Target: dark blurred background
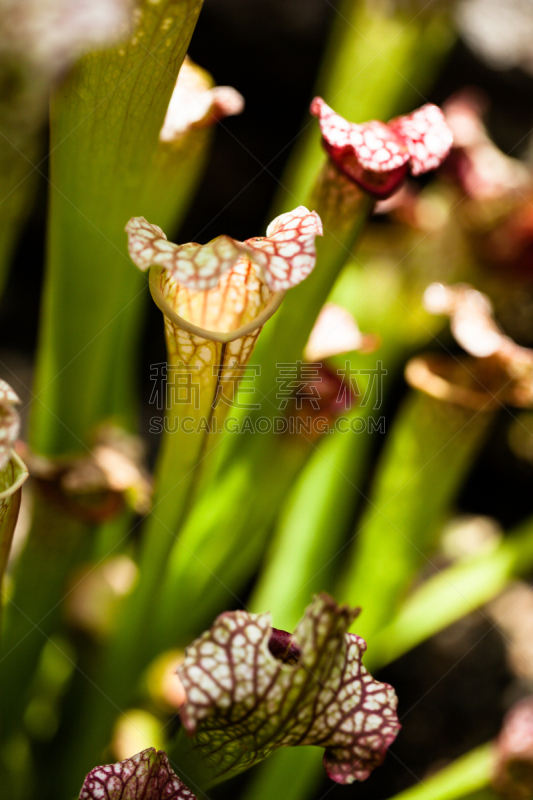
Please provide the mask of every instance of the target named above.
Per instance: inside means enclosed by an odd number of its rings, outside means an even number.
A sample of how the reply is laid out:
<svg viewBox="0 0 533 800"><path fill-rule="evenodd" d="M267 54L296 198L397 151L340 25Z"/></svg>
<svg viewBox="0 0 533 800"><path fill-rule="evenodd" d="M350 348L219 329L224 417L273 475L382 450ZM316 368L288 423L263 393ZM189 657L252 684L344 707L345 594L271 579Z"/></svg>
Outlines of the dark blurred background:
<svg viewBox="0 0 533 800"><path fill-rule="evenodd" d="M228 118L217 126L215 143L199 191L180 233L180 240L204 242L223 232L242 240L263 231L293 143L309 121L308 108L330 25L341 0L206 0L189 51L192 59L211 72L218 85L232 85L244 95L247 107L242 115ZM480 60L460 38L446 61L440 76L426 100L440 103L456 90L471 85L483 90L490 101L487 123L495 142L505 151L524 156L529 145L529 133L533 125L533 78L521 69L494 70ZM37 332L46 204L46 185L43 177L40 196L20 243L9 286L0 309L0 333L5 346L23 344L29 353L33 352ZM46 173L46 160L40 168Z"/></svg>

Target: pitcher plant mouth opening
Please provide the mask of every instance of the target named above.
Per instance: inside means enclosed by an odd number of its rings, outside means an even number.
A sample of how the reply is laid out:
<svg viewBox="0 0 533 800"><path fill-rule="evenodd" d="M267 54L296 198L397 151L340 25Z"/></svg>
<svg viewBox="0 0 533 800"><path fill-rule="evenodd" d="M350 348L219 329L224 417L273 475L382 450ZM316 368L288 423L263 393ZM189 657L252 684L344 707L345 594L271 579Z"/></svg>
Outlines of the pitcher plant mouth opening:
<svg viewBox="0 0 533 800"><path fill-rule="evenodd" d="M198 337L225 344L248 335L261 328L280 306L285 296L286 291L270 293L266 300L266 304L258 314L246 323L236 328L228 330L218 330L201 326L193 321L196 313L200 317L208 304L202 299L210 294L220 295L219 289L200 291L191 291L179 286L166 276L165 269L160 267L151 267L149 275L150 293L155 303L167 319L180 329ZM176 312L167 298L164 287L169 287L169 294L174 289L175 294L181 292L186 296L180 304L189 307L191 313L190 318L181 315ZM231 278L238 273L238 264L231 273ZM174 285L170 289L169 284Z"/></svg>
<svg viewBox="0 0 533 800"><path fill-rule="evenodd" d="M221 235L204 245L193 243L179 245L168 242L162 230L141 217L131 218L126 227L130 257L141 270L150 270L150 290L155 303L163 313L169 361L171 365L175 401L172 412L183 418L184 407L179 394L179 383L184 373L195 384L193 397L187 407L196 419L221 420L235 401L239 385L262 327L280 305L288 289L304 280L314 268L316 259L315 237L322 234L322 223L317 213L300 206L291 212L280 215L271 222L264 237L254 237L243 242Z"/></svg>
<svg viewBox="0 0 533 800"><path fill-rule="evenodd" d="M406 366L405 379L410 386L440 401L476 411L491 411L500 407L504 404L515 405L524 405L514 393L512 387L505 386L509 381L503 370L494 370L494 364L488 360L477 359L471 356L448 356L428 353L411 359Z"/></svg>
<svg viewBox="0 0 533 800"><path fill-rule="evenodd" d="M315 237L322 234L322 225L318 214L300 206L291 212L280 215L271 222L264 237L255 237L242 242L223 235L204 245L193 243L178 245L168 242L162 230L141 217L132 218L127 225L129 255L141 270L150 269L150 291L155 302L168 320L179 329L197 337L225 344L247 336L262 327L280 305L287 290L304 280L313 270L316 258Z"/></svg>

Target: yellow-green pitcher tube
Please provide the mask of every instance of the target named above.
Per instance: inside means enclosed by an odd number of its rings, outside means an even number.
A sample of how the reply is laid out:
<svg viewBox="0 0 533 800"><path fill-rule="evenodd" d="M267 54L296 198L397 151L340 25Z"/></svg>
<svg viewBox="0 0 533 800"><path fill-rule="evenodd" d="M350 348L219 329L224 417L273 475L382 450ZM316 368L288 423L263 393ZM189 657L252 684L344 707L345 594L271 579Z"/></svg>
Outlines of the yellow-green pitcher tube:
<svg viewBox="0 0 533 800"><path fill-rule="evenodd" d="M74 774L79 776L98 760L98 753L109 738L113 719L130 700L147 658L145 640L140 647L138 638L150 623L168 556L193 496L196 482L204 460L216 444L219 434L210 432L216 425L218 432L231 403L219 401L221 391L235 393L263 323L280 306L284 293L272 293L258 280L255 272L244 263L225 273L217 287L208 292L194 292L176 283L165 270L153 266L150 272L150 289L154 300L163 313L167 348L167 388L164 407L164 433L155 476L156 489L152 509L143 528L139 560L139 580L133 592L125 601L113 639L103 657L98 677L99 692L89 692L85 699L84 719L76 749ZM216 318L220 326L203 327ZM127 674L121 667L128 662Z"/></svg>

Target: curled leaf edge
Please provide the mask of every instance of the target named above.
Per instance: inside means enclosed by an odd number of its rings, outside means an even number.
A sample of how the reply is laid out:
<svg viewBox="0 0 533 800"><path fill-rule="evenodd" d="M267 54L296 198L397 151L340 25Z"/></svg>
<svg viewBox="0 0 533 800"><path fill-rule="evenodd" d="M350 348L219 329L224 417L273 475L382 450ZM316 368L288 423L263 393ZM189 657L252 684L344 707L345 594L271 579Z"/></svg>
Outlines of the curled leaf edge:
<svg viewBox="0 0 533 800"><path fill-rule="evenodd" d="M234 341L250 334L262 327L267 320L271 318L280 306L286 294L287 290L273 293L266 306L254 319L242 326L232 331L226 332L220 332L202 328L195 325L179 315L174 311L164 296L159 285L159 279L166 271L164 267L152 266L149 272L149 286L151 295L155 303L167 319L179 328L195 336L224 344Z"/></svg>

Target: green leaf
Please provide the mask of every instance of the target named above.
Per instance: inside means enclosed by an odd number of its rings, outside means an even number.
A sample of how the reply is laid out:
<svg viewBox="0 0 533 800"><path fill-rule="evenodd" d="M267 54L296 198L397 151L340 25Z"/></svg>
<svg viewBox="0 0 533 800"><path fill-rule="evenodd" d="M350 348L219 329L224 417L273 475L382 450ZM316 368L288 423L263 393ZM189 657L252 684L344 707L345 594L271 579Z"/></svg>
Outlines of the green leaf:
<svg viewBox="0 0 533 800"><path fill-rule="evenodd" d="M406 399L395 419L379 462L368 503L354 535L348 564L341 579L341 596L349 602L359 602L365 610L358 628L369 637L391 618L417 573L434 547L439 528L485 436L493 414L474 411L434 398L415 389Z"/></svg>
<svg viewBox="0 0 533 800"><path fill-rule="evenodd" d="M89 50L116 41L127 32L132 10L131 0L98 0L73 7L69 0L26 0L22 5L15 0L0 0L0 173L2 185L0 247L0 291L3 287L11 254L21 228L32 207L36 181L39 174L45 175L40 168L43 146L43 127L46 118L50 88L62 79L76 59Z"/></svg>
<svg viewBox="0 0 533 800"><path fill-rule="evenodd" d="M413 787L395 796L392 800L460 800L460 798L470 798L471 795L488 786L491 776L494 758L492 742L471 751L430 777L420 782Z"/></svg>
<svg viewBox="0 0 533 800"><path fill-rule="evenodd" d="M265 562L249 604L252 609L268 608L276 619L285 627L292 627L301 615L307 597L316 591L332 588L335 572L338 567L338 556L354 504L359 499L355 490L362 483L365 464L371 439L368 433L353 426L344 431L338 430L322 439L308 460L297 480L292 485L278 525L271 539ZM371 408L370 404L351 413L348 421L367 423ZM276 463L270 469L277 469Z"/></svg>
<svg viewBox="0 0 533 800"><path fill-rule="evenodd" d="M170 206L156 202L157 190L152 181L162 181L161 169L155 166L159 149L170 147L159 138L179 70L202 4L201 0L172 0L156 3L142 0L136 13L134 35L120 47L86 55L53 96L51 107L51 171L48 258L36 376L31 433L32 448L49 456L76 452L89 442L95 426L110 415L126 426L132 426L135 418L135 377L137 346L140 338L143 303L143 280L128 259L123 228L129 218L140 213L155 213L158 222L173 215L175 207L167 192L162 193ZM175 186L173 170L168 170L165 180ZM187 152L178 151L178 163L187 158Z"/></svg>
<svg viewBox="0 0 533 800"><path fill-rule="evenodd" d="M487 602L501 592L512 578L527 574L533 564L533 520L528 519L514 531L504 538L496 548L487 553L464 559L432 576L406 599L396 614L373 638L372 664L383 666Z"/></svg>

